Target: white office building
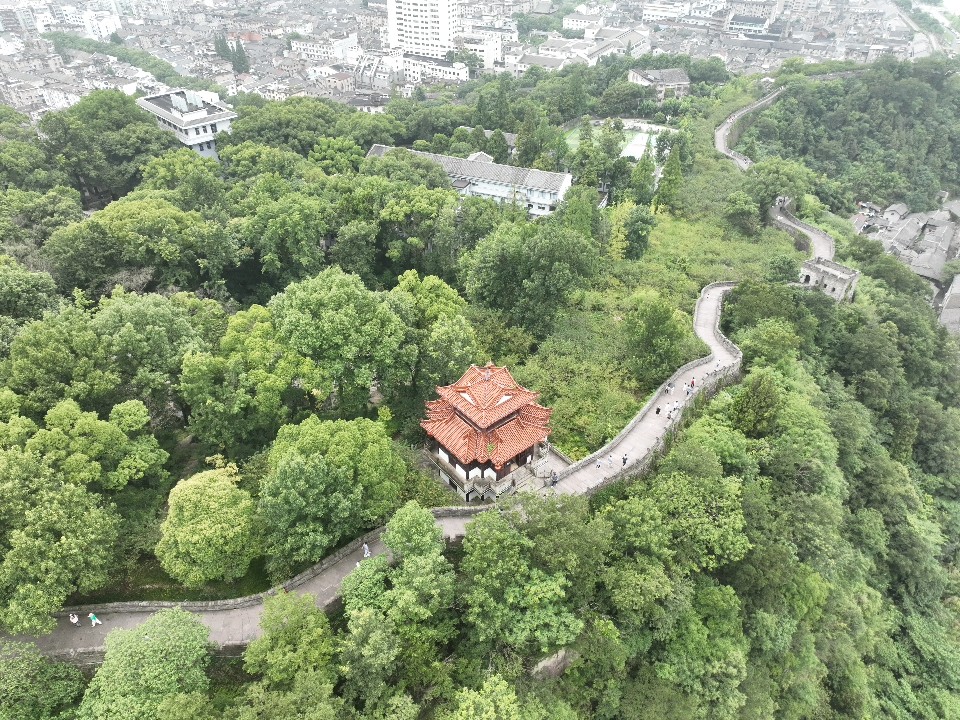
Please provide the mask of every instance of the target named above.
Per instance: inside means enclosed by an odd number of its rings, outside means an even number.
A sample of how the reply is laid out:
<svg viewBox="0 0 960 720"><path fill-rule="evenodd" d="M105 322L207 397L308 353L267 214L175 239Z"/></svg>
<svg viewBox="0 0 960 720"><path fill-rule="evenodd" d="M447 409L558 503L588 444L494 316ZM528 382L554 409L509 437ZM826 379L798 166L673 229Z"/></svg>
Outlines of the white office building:
<svg viewBox="0 0 960 720"><path fill-rule="evenodd" d="M460 22L460 5L458 0L387 0L387 33L389 48L399 49L406 53L425 57L444 58L448 52L454 49L454 37L459 34Z"/></svg>
<svg viewBox="0 0 960 720"><path fill-rule="evenodd" d="M647 23L651 23L659 21L671 21L690 14L691 7L691 3L682 1L678 2L672 2L668 0L660 0L662 1L647 2L644 4L642 12L642 22Z"/></svg>
<svg viewBox="0 0 960 720"><path fill-rule="evenodd" d="M101 42L107 41L111 34L121 29L122 25L120 17L111 13L102 11L91 11L87 10L81 14L82 25L87 36Z"/></svg>
<svg viewBox="0 0 960 720"><path fill-rule="evenodd" d="M403 67L405 82L418 85L427 80L442 80L460 82L464 82L469 79L469 68L462 62L451 62L434 58L422 57L405 53L403 57Z"/></svg>
<svg viewBox="0 0 960 720"><path fill-rule="evenodd" d="M558 173L494 163L489 155L479 152L465 158L410 150L412 154L434 161L441 166L450 179L453 186L461 195L487 198L500 202L515 203L526 207L530 216L543 216L554 212L573 183L570 173ZM375 143L368 153L368 157L381 157L394 148Z"/></svg>
<svg viewBox="0 0 960 720"><path fill-rule="evenodd" d="M232 120L238 116L230 107L220 101L217 93L178 89L159 94L145 97L136 100L139 106L156 117L160 126L174 133L179 141L204 157L218 159L215 138L220 132L229 132Z"/></svg>

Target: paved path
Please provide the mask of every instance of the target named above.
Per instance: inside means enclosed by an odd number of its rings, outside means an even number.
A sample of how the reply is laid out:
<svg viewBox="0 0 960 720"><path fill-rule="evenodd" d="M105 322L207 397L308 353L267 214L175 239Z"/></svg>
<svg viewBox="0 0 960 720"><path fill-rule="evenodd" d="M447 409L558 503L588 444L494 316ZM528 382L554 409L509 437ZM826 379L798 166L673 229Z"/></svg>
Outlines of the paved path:
<svg viewBox="0 0 960 720"><path fill-rule="evenodd" d="M130 608L130 603L114 603L122 610L111 610L111 604L76 609L84 622L79 629L70 624L67 610L59 614L57 627L52 633L39 638L21 637L16 639L32 641L47 655L68 658L97 654L103 650L105 635L117 628L135 628L163 606L172 607L178 606L196 613L210 630L210 641L221 647L242 647L261 634L259 623L263 607L261 599L243 604L243 599L237 599L238 608L210 608L211 603L195 602L148 603L143 609ZM339 598L341 581L363 560L362 550L358 542L357 547L334 564L296 587L293 591L314 594L320 607L329 607ZM437 518L447 540L462 538L467 524L476 516L476 508L466 508L462 515ZM378 536L367 543L373 556L388 552ZM104 624L92 629L85 615L92 609Z"/></svg>
<svg viewBox="0 0 960 720"><path fill-rule="evenodd" d="M776 206L771 209L771 216L777 225L785 225L803 234L808 238L810 245L810 251L813 258L833 260L835 252L835 243L832 237L823 231L799 220L782 207Z"/></svg>
<svg viewBox="0 0 960 720"><path fill-rule="evenodd" d="M786 88L781 87L765 95L753 103L732 113L715 130L715 149L733 161L739 169L745 171L753 165L753 160L730 147L730 137L737 122L746 115L768 107L776 101ZM807 236L809 240L811 254L814 259L821 258L833 261L835 250L835 244L833 238L821 230L799 220L778 204L769 209L771 217L777 225L785 225ZM861 71L849 71L812 77L823 80L848 77L859 73Z"/></svg>
<svg viewBox="0 0 960 720"><path fill-rule="evenodd" d="M566 467L566 460L555 452L549 455L549 466L562 469L557 487L542 489L544 493L582 494L594 491L620 474L646 464L655 453L670 423L678 422L677 413L667 419L668 405L676 401L683 405L690 402L683 387L693 379L695 385L691 396L739 369L740 351L719 332L718 325L724 296L734 287L734 283L718 283L705 287L697 303L694 315L695 333L710 347L710 354L679 369L669 381L675 386L670 394L666 382L614 440L592 456ZM215 602L119 603L80 608L68 608L57 615L58 625L53 632L40 638L18 638L32 641L46 654L79 662L94 662L103 651L105 637L112 629L136 627L161 608L178 606L196 613L210 630L210 640L222 648L241 648L261 634L259 623L263 605L263 595ZM284 585L292 591L314 594L320 607L328 607L338 599L342 580L362 561L361 539ZM752 105L733 114L718 127L715 137L718 151L731 158L741 168L749 167L750 160L726 147L730 130L740 117L773 101L769 95ZM437 521L447 539L463 538L467 524L478 514L479 507L440 510ZM781 209L772 208L778 219L807 235L815 256L833 258L832 240L820 231L803 224ZM77 611L85 622L87 613L93 610L104 623L92 629L87 621L79 629L70 625L67 616L72 609ZM374 556L387 552L380 539L381 529L368 535L366 539Z"/></svg>
<svg viewBox="0 0 960 720"><path fill-rule="evenodd" d="M768 107L784 92L785 88L781 87L771 92L749 105L736 111L726 118L715 130L715 149L730 159L742 170L747 170L754 163L750 158L732 149L729 144L731 134L737 122L743 117L758 110Z"/></svg>
<svg viewBox="0 0 960 720"><path fill-rule="evenodd" d="M563 472L555 488L543 490L567 494L589 493L615 479L622 473L648 461L652 451L656 452L668 429L678 422L680 413L689 401L721 373L737 369L741 358L739 351L720 334L718 327L723 298L734 285L728 284L721 287L709 286L702 291L695 310L694 325L696 335L710 347L710 354L697 363L688 363L661 386L631 423L607 446ZM685 388L692 382L693 386L688 396Z"/></svg>

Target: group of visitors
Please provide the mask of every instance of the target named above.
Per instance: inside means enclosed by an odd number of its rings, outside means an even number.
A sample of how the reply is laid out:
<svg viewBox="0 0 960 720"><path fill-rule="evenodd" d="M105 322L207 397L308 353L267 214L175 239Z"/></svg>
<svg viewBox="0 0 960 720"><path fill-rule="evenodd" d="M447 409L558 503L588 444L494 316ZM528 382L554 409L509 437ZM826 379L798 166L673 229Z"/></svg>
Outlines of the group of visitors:
<svg viewBox="0 0 960 720"><path fill-rule="evenodd" d="M665 403L666 411L666 417L667 421L672 420L674 415L679 413L681 405L679 400ZM695 386L695 377L692 377L689 383L684 383L683 388L687 398L693 393ZM666 395L672 395L675 388L673 381L666 384ZM655 411L655 416L660 416L664 406L657 405Z"/></svg>
<svg viewBox="0 0 960 720"><path fill-rule="evenodd" d="M101 620L92 612L87 615L91 622L91 627L95 627L103 624ZM69 613L69 620L73 626L80 627L80 621L79 616L75 613Z"/></svg>

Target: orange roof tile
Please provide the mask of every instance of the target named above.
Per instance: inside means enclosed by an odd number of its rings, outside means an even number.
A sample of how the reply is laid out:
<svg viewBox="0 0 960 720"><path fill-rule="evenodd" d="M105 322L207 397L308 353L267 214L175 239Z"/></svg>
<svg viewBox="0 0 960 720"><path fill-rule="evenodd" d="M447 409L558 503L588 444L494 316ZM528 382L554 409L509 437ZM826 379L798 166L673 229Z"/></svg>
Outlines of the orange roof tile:
<svg viewBox="0 0 960 720"><path fill-rule="evenodd" d="M548 437L551 431L548 425L552 410L534 403L540 394L519 386L507 370L490 364L483 368L472 366L456 384L437 388L441 399L427 402L427 419L420 423L426 432L464 464L490 462L498 469L510 459Z"/></svg>
<svg viewBox="0 0 960 720"><path fill-rule="evenodd" d="M534 402L539 398L539 393L534 392L520 386L505 367L499 367L489 364L484 367L471 366L457 382L451 385L436 388L440 397L458 410L466 420L481 429L487 428L510 415L526 404Z"/></svg>

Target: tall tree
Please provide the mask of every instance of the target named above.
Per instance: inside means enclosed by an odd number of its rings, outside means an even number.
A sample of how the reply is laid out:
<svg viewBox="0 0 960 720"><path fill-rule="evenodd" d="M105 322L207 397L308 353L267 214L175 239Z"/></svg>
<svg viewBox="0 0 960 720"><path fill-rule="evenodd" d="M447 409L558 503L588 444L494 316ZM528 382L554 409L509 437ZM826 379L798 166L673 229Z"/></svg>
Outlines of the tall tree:
<svg viewBox="0 0 960 720"><path fill-rule="evenodd" d="M17 321L22 321L39 318L44 311L53 309L56 303L56 286L49 274L29 272L13 259L7 256L0 255L0 314Z"/></svg>
<svg viewBox="0 0 960 720"><path fill-rule="evenodd" d="M59 229L80 221L84 218L79 193L72 188L57 186L43 194L36 192L11 188L0 195L0 229L4 251L29 267L36 269L47 265L42 257L42 248L53 233Z"/></svg>
<svg viewBox="0 0 960 720"><path fill-rule="evenodd" d="M353 642L371 643L376 636L363 637L359 630L365 627L372 617L380 616L384 627L392 628L391 634L399 641L399 649L392 666L381 670L391 673L393 684L412 690L417 697L425 690L449 683L449 671L439 660L446 645L456 632L454 618L455 577L452 565L443 556L444 544L441 531L431 513L411 501L398 510L388 523L384 541L398 563L391 569L384 556L366 561L343 582L344 605L350 622ZM352 673L347 683L369 704L370 687Z"/></svg>
<svg viewBox="0 0 960 720"><path fill-rule="evenodd" d="M404 474L404 467L382 425L366 419L347 421L322 421L312 416L298 425L288 425L280 429L269 455L269 472L261 482L259 508L265 526L268 566L275 575L281 576L298 565L317 561L341 539L373 525L384 517L396 501Z"/></svg>
<svg viewBox="0 0 960 720"><path fill-rule="evenodd" d="M337 121L349 112L346 107L327 100L303 97L296 97L280 102L273 102L258 108L244 107L239 117L232 125L230 133L218 137L218 146L235 146L247 141L292 151L306 157L315 145L317 137L335 137L334 129Z"/></svg>
<svg viewBox="0 0 960 720"><path fill-rule="evenodd" d="M244 74L250 72L250 62L242 42L238 37L234 42L234 47L231 59L233 69L235 73Z"/></svg>
<svg viewBox="0 0 960 720"><path fill-rule="evenodd" d="M251 561L258 553L254 540L254 505L249 493L236 487L240 479L235 466L202 472L180 481L170 493L168 514L161 528L161 537L155 552L164 569L172 576L188 586L198 586L215 579L233 580L245 574Z"/></svg>
<svg viewBox="0 0 960 720"><path fill-rule="evenodd" d="M490 308L503 311L512 322L541 333L547 330L574 290L585 286L594 276L597 267L598 247L591 237L586 237L555 222L535 228L502 223L496 231L482 240L472 252L465 254L461 263L467 296L473 301Z"/></svg>
<svg viewBox="0 0 960 720"><path fill-rule="evenodd" d="M118 289L100 301L91 321L90 329L102 339L95 359L117 379L117 385L109 400L109 405L133 399L143 400L157 424L183 424L183 402L176 391L184 356L189 350L200 351L207 345L197 331L197 320L179 300L158 295L138 295ZM225 321L223 310L215 301L199 301L214 317L219 329Z"/></svg>
<svg viewBox="0 0 960 720"><path fill-rule="evenodd" d="M258 446L265 437L273 437L282 425L298 420L331 393L331 379L312 361L304 357L278 339L269 309L255 305L230 317L228 326L217 351L192 350L184 355L179 390L189 408L189 426L201 440L226 452L239 455L246 449Z"/></svg>
<svg viewBox="0 0 960 720"><path fill-rule="evenodd" d="M396 314L383 304L378 296L365 288L359 278L334 267L325 270L314 278L290 285L285 292L273 298L269 305L278 335L286 344L300 354L313 360L332 377L336 388L331 402L344 413L354 413L366 406L375 379L403 376L409 350L400 347L405 329Z"/></svg>
<svg viewBox="0 0 960 720"><path fill-rule="evenodd" d="M226 60L231 60L231 50L226 38L223 34L219 33L214 36L214 50L220 57Z"/></svg>
<svg viewBox="0 0 960 720"><path fill-rule="evenodd" d="M143 169L143 180L139 188L173 191L174 203L183 210L215 209L225 201L226 186L221 177L221 170L217 161L210 158L205 158L190 149L185 148L150 160Z"/></svg>
<svg viewBox="0 0 960 720"><path fill-rule="evenodd" d="M317 143L310 152L309 159L317 164L328 174L340 174L356 172L364 159L365 154L359 145L349 138L337 137L339 138L323 137L318 139Z"/></svg>
<svg viewBox="0 0 960 720"><path fill-rule="evenodd" d="M0 716L9 720L32 720L58 717L76 702L82 693L84 681L79 669L66 663L52 661L45 657L32 644L12 641L0 641Z"/></svg>
<svg viewBox="0 0 960 720"><path fill-rule="evenodd" d="M510 155L510 150L503 132L498 128L493 131L486 145L486 152L492 156L495 163L503 164L508 162Z"/></svg>
<svg viewBox="0 0 960 720"><path fill-rule="evenodd" d="M335 673L332 663L335 648L334 639L327 616L317 606L315 597L309 594L283 592L266 597L260 623L263 634L249 644L244 653L244 665L247 672L261 676L270 687L291 687L302 674L315 673L330 681Z"/></svg>
<svg viewBox="0 0 960 720"><path fill-rule="evenodd" d="M647 148L633 169L631 176L631 190L633 194L633 198L637 205L648 206L652 203L655 189L655 175L656 167L652 149L648 140Z"/></svg>
<svg viewBox="0 0 960 720"><path fill-rule="evenodd" d="M137 106L133 98L113 90L99 90L91 93L70 108L45 115L40 124L44 147L52 163L65 171L76 189L91 192L102 190L117 199L134 188L141 179L142 166L150 159L180 145L174 134L158 127L153 117Z"/></svg>
<svg viewBox="0 0 960 720"><path fill-rule="evenodd" d="M17 398L8 392L4 405L4 416L0 428L5 448L0 463L0 483L5 500L0 509L0 601L4 606L3 621L10 630L36 632L49 629L53 621L49 615L61 607L68 596L75 591L88 592L101 587L116 560L121 522L125 531L144 532L144 527L135 525L125 507L107 502L125 488L148 488L163 482L166 476L162 466L168 456L144 429L149 419L143 404L136 400L116 406L107 421L82 411L73 400L63 400L46 414L43 428L17 413Z"/></svg>
<svg viewBox="0 0 960 720"><path fill-rule="evenodd" d="M610 239L607 246L607 256L614 261L623 261L626 257L628 245L627 236L627 219L635 206L632 200L627 200L611 207L608 212L610 224Z"/></svg>
<svg viewBox="0 0 960 720"><path fill-rule="evenodd" d="M87 220L56 231L42 250L52 265L59 284L66 289L82 287L99 294L107 291L117 284L136 290L155 287L197 289L208 282L212 288L222 277L223 271L236 261L236 248L234 242L219 224L207 221L196 211L185 212L167 200L156 197L130 197L114 203Z"/></svg>
<svg viewBox="0 0 960 720"><path fill-rule="evenodd" d="M664 166L662 175L657 185L653 200L653 207L654 211L666 210L673 213L679 210L679 194L683 179L680 158L680 153L671 151Z"/></svg>
<svg viewBox="0 0 960 720"><path fill-rule="evenodd" d="M788 197L796 202L800 201L809 190L813 179L813 174L799 163L775 158L769 158L753 164L747 173L747 188L761 214L765 214L778 197Z"/></svg>
<svg viewBox="0 0 960 720"><path fill-rule="evenodd" d="M631 303L633 308L624 321L629 357L628 363L639 381L646 387L652 387L667 377L685 356L692 336L689 319L653 291L644 291L633 297Z"/></svg>
<svg viewBox="0 0 960 720"><path fill-rule="evenodd" d="M297 192L288 192L277 198L263 198L248 214L233 221L233 233L238 240L242 253L251 255L259 265L263 283L271 292L278 291L290 283L319 273L326 265L326 238L330 235L335 209L324 199Z"/></svg>
<svg viewBox="0 0 960 720"><path fill-rule="evenodd" d="M100 587L106 582L119 523L115 511L103 507L98 497L74 481L64 479L39 460L38 455L16 448L0 451L0 482L5 499L0 517L0 601L3 607L2 623L12 633L38 633L51 630L55 625L52 613L62 608L68 596L76 590L91 591Z"/></svg>
<svg viewBox="0 0 960 720"><path fill-rule="evenodd" d="M466 318L466 303L455 290L434 275L421 278L412 269L401 276L398 283L386 297L387 303L402 320L408 329L404 345L416 351L410 371L403 373L404 384L386 388L390 394L390 405L395 414L403 417L418 418L422 416L423 403L433 392L436 386L454 381L470 363L477 359L478 345L475 333Z"/></svg>
<svg viewBox="0 0 960 720"><path fill-rule="evenodd" d="M133 630L116 629L107 636L105 659L87 689L77 715L82 720L162 720L161 704L185 694L196 693L205 694L210 684L204 671L209 661L208 637L209 631L196 616L177 608L160 611Z"/></svg>
<svg viewBox="0 0 960 720"><path fill-rule="evenodd" d="M498 720L521 720L528 715L524 712L513 688L499 676L494 675L486 679L479 690L463 689L458 692L455 699L455 708L449 712L442 715L442 720L479 720L483 719Z"/></svg>
<svg viewBox="0 0 960 720"><path fill-rule="evenodd" d="M639 205L632 208L626 218L625 224L627 247L627 255L632 259L639 259L647 249L650 234L656 225L656 217L647 205Z"/></svg>
<svg viewBox="0 0 960 720"><path fill-rule="evenodd" d="M582 622L567 608L565 590L568 582L562 573L548 573L530 566L528 556L532 542L495 513L483 513L469 525L464 542L464 558L461 564L463 575L463 599L466 605L465 619L473 641L488 651L510 650L529 657L571 642L582 629Z"/></svg>

